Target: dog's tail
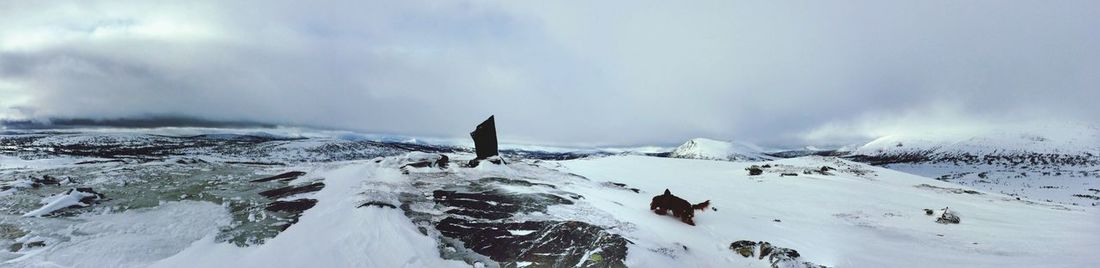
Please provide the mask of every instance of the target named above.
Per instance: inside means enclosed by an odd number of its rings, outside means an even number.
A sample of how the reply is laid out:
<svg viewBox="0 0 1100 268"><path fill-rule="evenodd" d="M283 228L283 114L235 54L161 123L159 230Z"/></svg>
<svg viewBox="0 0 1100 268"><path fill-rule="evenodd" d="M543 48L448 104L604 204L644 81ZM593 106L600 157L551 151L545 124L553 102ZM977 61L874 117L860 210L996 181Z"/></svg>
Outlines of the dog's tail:
<svg viewBox="0 0 1100 268"><path fill-rule="evenodd" d="M692 205L692 208L696 210L701 210L705 211L705 209L709 207L710 203L710 200L708 200L704 202L698 204Z"/></svg>

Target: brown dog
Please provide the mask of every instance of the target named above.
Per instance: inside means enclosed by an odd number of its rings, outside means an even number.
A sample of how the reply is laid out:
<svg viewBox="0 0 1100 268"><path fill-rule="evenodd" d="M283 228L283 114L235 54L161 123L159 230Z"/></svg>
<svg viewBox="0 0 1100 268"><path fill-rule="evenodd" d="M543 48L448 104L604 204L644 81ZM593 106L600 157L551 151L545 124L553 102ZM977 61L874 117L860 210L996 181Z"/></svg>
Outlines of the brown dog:
<svg viewBox="0 0 1100 268"><path fill-rule="evenodd" d="M666 215L669 210L673 211L673 216L679 217L683 222L693 226L695 225L693 220L694 216L694 210L705 210L709 205L709 200L705 201L705 202L693 205L687 201L672 194L667 188L662 196L660 195L653 197L650 207L657 215Z"/></svg>

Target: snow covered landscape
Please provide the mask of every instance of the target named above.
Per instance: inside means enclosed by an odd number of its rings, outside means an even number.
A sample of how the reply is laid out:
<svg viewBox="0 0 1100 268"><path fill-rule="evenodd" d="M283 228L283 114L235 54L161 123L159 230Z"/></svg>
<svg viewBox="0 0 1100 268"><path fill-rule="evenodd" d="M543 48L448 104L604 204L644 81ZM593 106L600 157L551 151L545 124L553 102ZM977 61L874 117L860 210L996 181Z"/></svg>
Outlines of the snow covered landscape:
<svg viewBox="0 0 1100 268"><path fill-rule="evenodd" d="M520 267L924 268L1100 268L1100 2L1095 0L752 1L748 0L658 1L345 0L305 1L269 0L58 0L0 2L0 268L261 267L265 268Z"/></svg>
<svg viewBox="0 0 1100 268"><path fill-rule="evenodd" d="M472 150L461 146L412 144L269 132L263 135L229 134L246 132L205 129L203 135L171 136L139 132L10 132L0 137L3 156L0 166L1 203L6 208L0 218L0 261L11 267L303 267L524 267L620 267L1085 267L1099 260L1092 252L1100 246L1100 215L1093 204L1072 194L1096 196L1096 159L1068 166L1038 165L1039 170L1084 171L1075 175L1018 177L1003 170L1025 167L919 161L876 166L851 160L861 157L807 156L784 158L757 153L753 159L730 157L732 145L695 139L663 156L652 156L649 152L583 153L562 161L561 155L537 151L504 155L504 163L466 167ZM673 217L657 215L647 208L649 200L665 190L694 203L710 200L711 207L696 213L694 227ZM913 169L932 174L980 174L1001 188L984 188L962 177L925 177ZM758 241L792 254L760 257ZM945 211L960 218L957 224L937 223ZM852 154L867 150L881 141L875 141ZM749 175L753 167L763 170L759 175Z"/></svg>

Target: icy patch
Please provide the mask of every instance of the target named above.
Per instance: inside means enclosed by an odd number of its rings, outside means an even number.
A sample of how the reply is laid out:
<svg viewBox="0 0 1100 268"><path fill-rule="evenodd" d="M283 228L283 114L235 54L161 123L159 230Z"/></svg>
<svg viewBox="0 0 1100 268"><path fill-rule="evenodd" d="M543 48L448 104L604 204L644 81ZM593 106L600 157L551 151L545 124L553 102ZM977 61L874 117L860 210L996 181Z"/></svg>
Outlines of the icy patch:
<svg viewBox="0 0 1100 268"><path fill-rule="evenodd" d="M72 218L35 218L46 229L33 231L28 237L38 236L45 244L44 248L39 248L17 252L18 258L3 261L1 266L22 267L144 267L155 261L172 255L184 249L191 242L216 233L219 226L228 224L229 216L223 207L207 202L184 201L182 202L170 202L154 208L131 210L115 214L83 215Z"/></svg>
<svg viewBox="0 0 1100 268"><path fill-rule="evenodd" d="M73 207L86 207L91 205L94 201L104 198L101 194L96 193L88 188L70 189L63 193L44 198L40 201L45 205L38 209L29 212L23 215L23 217L40 217L62 209Z"/></svg>

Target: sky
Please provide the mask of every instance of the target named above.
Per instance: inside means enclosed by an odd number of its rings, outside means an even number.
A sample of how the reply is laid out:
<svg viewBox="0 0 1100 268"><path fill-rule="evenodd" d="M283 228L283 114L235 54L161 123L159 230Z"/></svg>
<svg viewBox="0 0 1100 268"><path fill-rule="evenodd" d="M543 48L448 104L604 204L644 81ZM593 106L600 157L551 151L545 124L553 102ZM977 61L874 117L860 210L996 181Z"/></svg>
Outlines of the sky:
<svg viewBox="0 0 1100 268"><path fill-rule="evenodd" d="M15 120L61 118L108 119L177 116L431 137L465 137L479 122L494 113L502 140L555 145L623 145L676 144L697 136L775 146L846 144L889 134L912 132L994 131L1036 121L1098 122L1100 113L1100 1L731 1L416 1L93 1L0 1L0 119Z"/></svg>

